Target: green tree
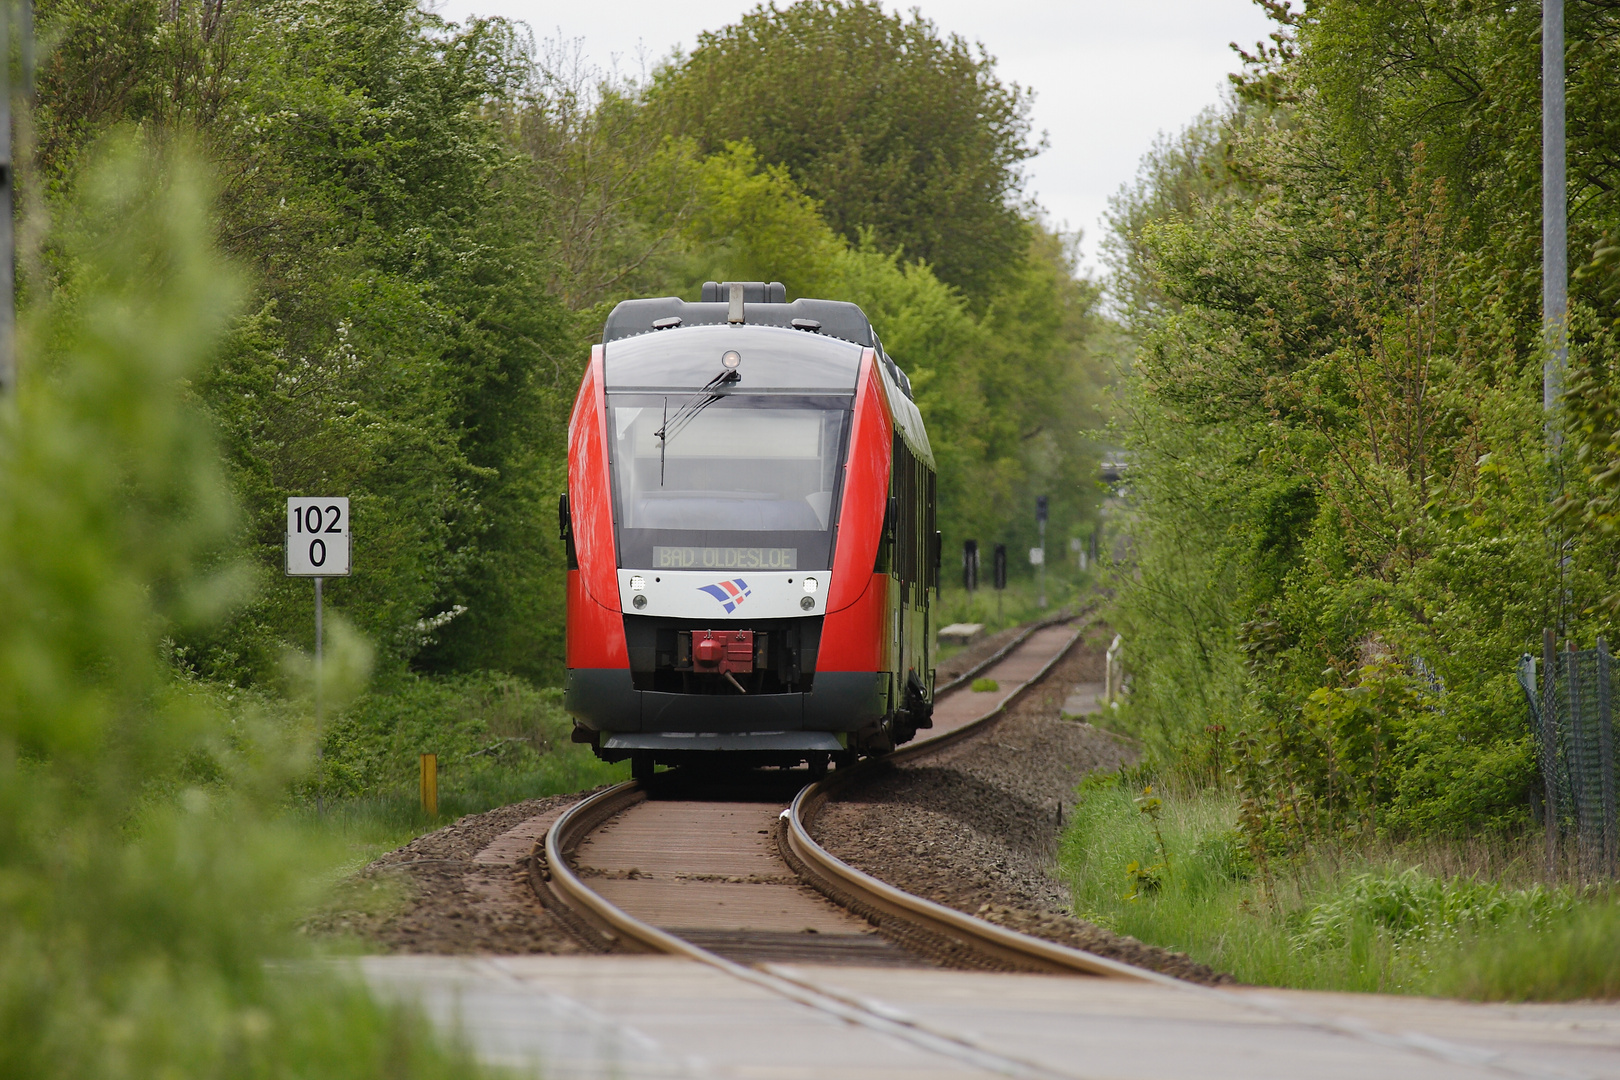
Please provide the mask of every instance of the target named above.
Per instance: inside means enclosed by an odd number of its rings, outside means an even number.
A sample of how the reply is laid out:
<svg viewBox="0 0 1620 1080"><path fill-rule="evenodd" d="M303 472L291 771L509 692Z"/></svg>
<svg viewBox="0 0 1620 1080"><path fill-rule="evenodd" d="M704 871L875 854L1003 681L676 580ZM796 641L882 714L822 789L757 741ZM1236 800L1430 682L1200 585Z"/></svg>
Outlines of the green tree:
<svg viewBox="0 0 1620 1080"><path fill-rule="evenodd" d="M220 242L251 273L255 293L219 364L199 378L195 388L221 423L262 584L256 600L226 627L181 643L178 655L200 672L248 682L273 672L281 648L309 640L308 587L280 577L283 500L288 493L346 493L354 497L357 573L329 588L330 601L378 643L386 670L414 662L433 668L490 666L537 675L556 671L561 598L557 563L543 525L562 480L556 462L580 333L546 286L551 276L544 243L527 224L541 217L544 201L487 112L519 86L527 63L508 27L487 21L453 29L404 0L312 6L290 0L254 6L121 0L111 4L42 4L42 32L58 43L43 66L38 117L42 183L50 193L70 186L79 148L107 125L135 121L168 138L190 134L221 177L218 223Z"/></svg>
<svg viewBox="0 0 1620 1080"><path fill-rule="evenodd" d="M1599 601L1616 549L1598 526L1568 534L1562 571L1550 556L1540 393L1538 122L1534 12L1458 4L1266 4L1281 19L1276 48L1254 58L1231 103L1158 151L1116 208L1115 285L1139 344L1122 408L1121 437L1129 446L1135 564L1121 582L1121 621L1137 641L1135 719L1168 762L1205 763L1219 746L1245 748L1232 760L1246 791L1272 800L1257 829L1330 830L1353 818L1395 831L1462 832L1523 821L1534 767L1512 665L1549 624L1584 642L1612 629ZM1571 6L1572 236L1593 244L1613 229L1604 150L1609 88L1592 76L1612 63L1611 15L1597 4ZM1602 486L1608 307L1616 300L1597 268L1577 285L1575 417L1588 423L1592 476L1567 475L1573 517ZM1355 788L1335 777L1348 743L1331 707L1376 694L1388 663L1432 686L1438 705L1390 713Z"/></svg>
<svg viewBox="0 0 1620 1080"><path fill-rule="evenodd" d="M992 58L913 13L909 19L889 14L876 1L804 0L784 8L764 4L728 27L701 35L694 51L659 72L648 93L655 123L665 132L694 138L705 155L746 139L765 163L785 165L802 190L819 204L831 227L851 243L870 229L877 248L927 262L941 278L979 303L1023 256L1027 244L1020 163L1035 152L1029 141L1029 93L997 79Z"/></svg>

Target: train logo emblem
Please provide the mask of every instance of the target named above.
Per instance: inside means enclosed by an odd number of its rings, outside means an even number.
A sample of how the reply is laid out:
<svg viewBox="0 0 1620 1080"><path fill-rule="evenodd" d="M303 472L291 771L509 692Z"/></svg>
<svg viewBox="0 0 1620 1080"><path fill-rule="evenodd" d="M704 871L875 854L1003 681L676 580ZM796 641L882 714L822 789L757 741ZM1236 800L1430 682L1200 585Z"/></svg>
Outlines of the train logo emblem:
<svg viewBox="0 0 1620 1080"><path fill-rule="evenodd" d="M699 591L709 594L722 604L727 614L734 611L752 593L743 579L738 578L700 587Z"/></svg>

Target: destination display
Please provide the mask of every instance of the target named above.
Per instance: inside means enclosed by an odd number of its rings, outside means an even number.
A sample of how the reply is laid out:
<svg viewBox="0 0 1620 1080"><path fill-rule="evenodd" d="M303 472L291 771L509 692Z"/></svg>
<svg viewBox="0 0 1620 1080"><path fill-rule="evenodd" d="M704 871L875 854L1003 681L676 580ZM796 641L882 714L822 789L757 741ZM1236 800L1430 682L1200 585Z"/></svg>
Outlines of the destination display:
<svg viewBox="0 0 1620 1080"><path fill-rule="evenodd" d="M797 570L797 548L663 546L653 546L653 569Z"/></svg>

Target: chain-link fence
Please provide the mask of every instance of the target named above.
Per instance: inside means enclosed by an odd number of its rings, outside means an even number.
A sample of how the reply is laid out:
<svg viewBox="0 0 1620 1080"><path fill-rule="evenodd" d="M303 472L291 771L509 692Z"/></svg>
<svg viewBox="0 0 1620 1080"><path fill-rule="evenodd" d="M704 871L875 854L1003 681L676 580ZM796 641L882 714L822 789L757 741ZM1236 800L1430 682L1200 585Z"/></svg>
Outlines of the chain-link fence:
<svg viewBox="0 0 1620 1080"><path fill-rule="evenodd" d="M1590 650L1555 650L1549 632L1540 663L1528 653L1520 658L1518 676L1530 704L1543 780L1541 816L1546 827L1549 862L1554 861L1564 841L1573 839L1582 876L1615 876L1617 852L1615 743L1611 715L1611 654L1603 638Z"/></svg>

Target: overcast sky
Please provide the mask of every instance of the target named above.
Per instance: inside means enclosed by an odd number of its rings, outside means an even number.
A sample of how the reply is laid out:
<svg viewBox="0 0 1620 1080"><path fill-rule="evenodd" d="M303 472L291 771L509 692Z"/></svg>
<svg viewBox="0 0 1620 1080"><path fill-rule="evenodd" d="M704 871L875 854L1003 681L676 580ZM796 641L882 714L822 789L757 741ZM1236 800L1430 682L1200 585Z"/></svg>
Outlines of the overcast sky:
<svg viewBox="0 0 1620 1080"><path fill-rule="evenodd" d="M914 4L884 3L890 10L918 8L943 31L983 44L996 60L1001 78L1035 89L1034 125L1048 135L1049 147L1027 165L1030 191L1057 224L1084 230L1084 261L1095 268L1101 216L1111 195L1134 176L1140 158L1160 132L1174 132L1219 98L1237 59L1228 44L1235 41L1249 48L1271 28L1251 0L1004 0L923 0ZM701 31L722 28L756 5L738 0L681 3L668 0L598 0L594 3L556 3L549 0L428 0L427 6L457 22L473 14L503 16L528 23L537 38L582 39L585 52L597 66L634 74L679 47L690 49Z"/></svg>

